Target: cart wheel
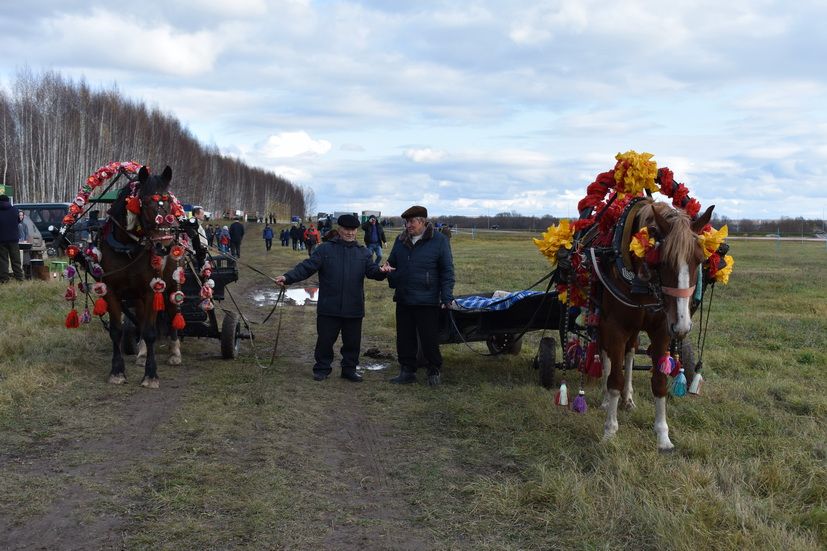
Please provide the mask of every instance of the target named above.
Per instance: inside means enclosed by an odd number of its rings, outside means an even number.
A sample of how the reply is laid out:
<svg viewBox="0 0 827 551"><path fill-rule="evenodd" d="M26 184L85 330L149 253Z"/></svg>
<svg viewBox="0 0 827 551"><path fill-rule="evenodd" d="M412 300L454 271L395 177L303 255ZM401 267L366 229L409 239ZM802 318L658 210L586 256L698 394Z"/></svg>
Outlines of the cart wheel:
<svg viewBox="0 0 827 551"><path fill-rule="evenodd" d="M536 362L539 369L540 384L547 389L553 388L554 384L554 375L556 363L556 343L554 337L542 337L540 341L538 354Z"/></svg>
<svg viewBox="0 0 827 551"><path fill-rule="evenodd" d="M240 324L235 314L231 312L226 312L223 319L220 338L222 359L233 359L238 356L240 340Z"/></svg>
<svg viewBox="0 0 827 551"><path fill-rule="evenodd" d="M122 324L121 351L123 355L135 355L137 352L137 346L138 340L137 329L130 319L124 316Z"/></svg>
<svg viewBox="0 0 827 551"><path fill-rule="evenodd" d="M520 353L522 345L522 338L516 339L514 334L497 334L487 337L486 342L488 349L491 354L501 354L506 353L516 355Z"/></svg>
<svg viewBox="0 0 827 551"><path fill-rule="evenodd" d="M695 369L696 363L694 350L690 341L683 341L680 351L680 358L682 366L684 369L684 374L687 380L687 389L695 375Z"/></svg>

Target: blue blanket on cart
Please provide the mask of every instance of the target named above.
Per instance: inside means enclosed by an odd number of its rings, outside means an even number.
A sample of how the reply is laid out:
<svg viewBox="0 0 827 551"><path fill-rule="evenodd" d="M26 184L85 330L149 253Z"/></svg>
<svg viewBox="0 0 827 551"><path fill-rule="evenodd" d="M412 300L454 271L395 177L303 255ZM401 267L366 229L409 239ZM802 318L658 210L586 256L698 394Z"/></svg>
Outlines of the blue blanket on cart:
<svg viewBox="0 0 827 551"><path fill-rule="evenodd" d="M511 307L514 303L527 297L542 293L541 291L525 290L510 293L504 296L494 297L473 296L457 298L456 303L461 309L472 310L505 310Z"/></svg>

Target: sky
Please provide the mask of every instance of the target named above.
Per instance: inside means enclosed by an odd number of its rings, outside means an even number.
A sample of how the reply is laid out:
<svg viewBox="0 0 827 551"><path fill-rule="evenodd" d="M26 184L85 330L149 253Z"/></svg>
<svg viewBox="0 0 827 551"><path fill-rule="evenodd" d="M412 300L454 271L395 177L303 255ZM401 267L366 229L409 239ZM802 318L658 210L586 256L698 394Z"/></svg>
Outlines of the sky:
<svg viewBox="0 0 827 551"><path fill-rule="evenodd" d="M507 211L525 215L577 217L576 204L596 175L614 167L616 153L632 150L652 153L659 167L667 165L705 207L714 203L717 215L732 218L824 217L827 206L827 32L827 3L822 0L523 1L503 0L432 1L226 0L26 0L0 0L0 84L8 89L21 69L52 70L102 89L117 87L121 94L177 117L202 143L313 190L317 212L377 210L395 216L413 204L425 205L432 215L492 215Z"/></svg>

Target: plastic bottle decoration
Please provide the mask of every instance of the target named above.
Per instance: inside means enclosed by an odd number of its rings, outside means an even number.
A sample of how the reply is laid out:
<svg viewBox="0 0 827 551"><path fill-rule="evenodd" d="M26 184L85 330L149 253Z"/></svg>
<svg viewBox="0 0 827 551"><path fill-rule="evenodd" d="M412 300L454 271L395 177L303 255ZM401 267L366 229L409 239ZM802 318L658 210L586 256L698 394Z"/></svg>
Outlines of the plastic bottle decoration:
<svg viewBox="0 0 827 551"><path fill-rule="evenodd" d="M554 399L555 405L566 407L569 403L568 398L567 385L564 379L555 395Z"/></svg>
<svg viewBox="0 0 827 551"><path fill-rule="evenodd" d="M585 397L585 393L583 389L579 389L577 397L573 401L571 405L572 412L580 413L584 413L588 410L588 406Z"/></svg>
<svg viewBox="0 0 827 551"><path fill-rule="evenodd" d="M80 316L80 320L79 318L80 323L86 324L90 323L91 319L91 315L89 310L87 306L86 308L85 306L84 311Z"/></svg>
<svg viewBox="0 0 827 551"><path fill-rule="evenodd" d="M671 394L676 397L681 397L686 395L687 389L687 381L683 370L685 369L681 368L678 374L675 378L671 387Z"/></svg>
<svg viewBox="0 0 827 551"><path fill-rule="evenodd" d="M702 374L700 372L696 371L694 378L693 378L688 390L689 394L696 395L700 395L702 386L704 381Z"/></svg>

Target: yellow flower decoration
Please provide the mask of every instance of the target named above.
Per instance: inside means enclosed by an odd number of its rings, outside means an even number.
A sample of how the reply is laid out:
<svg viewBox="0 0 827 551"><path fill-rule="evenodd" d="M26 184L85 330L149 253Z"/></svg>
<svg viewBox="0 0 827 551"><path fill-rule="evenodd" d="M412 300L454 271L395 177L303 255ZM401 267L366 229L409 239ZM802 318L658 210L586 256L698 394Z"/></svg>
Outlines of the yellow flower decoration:
<svg viewBox="0 0 827 551"><path fill-rule="evenodd" d="M533 238L534 243L542 254L548 258L549 262L552 266L556 266L557 260L557 253L560 248L571 249L572 245L573 228L571 228L568 219L563 219L558 226L549 226L546 232L542 233L542 239Z"/></svg>
<svg viewBox="0 0 827 551"><path fill-rule="evenodd" d="M657 175L657 164L650 159L654 156L649 153L639 153L631 150L624 153L618 153L615 157L617 161L614 172L614 176L618 193L621 197L626 194L634 196L640 195L643 191L647 189L654 193L659 191L659 187L655 182Z"/></svg>
<svg viewBox="0 0 827 551"><path fill-rule="evenodd" d="M720 230L715 230L714 228L705 232L698 237L704 250L705 258L708 258L717 251L721 244L728 236L728 225L723 225Z"/></svg>
<svg viewBox="0 0 827 551"><path fill-rule="evenodd" d="M637 257L642 258L646 255L647 251L653 247L655 243L655 239L649 236L648 232L648 228L645 227L634 235L630 242L629 250L634 253Z"/></svg>
<svg viewBox="0 0 827 551"><path fill-rule="evenodd" d="M717 271L714 277L717 282L724 284L728 284L729 278L733 268L734 262L734 258L730 255L725 255L724 259L727 265Z"/></svg>

